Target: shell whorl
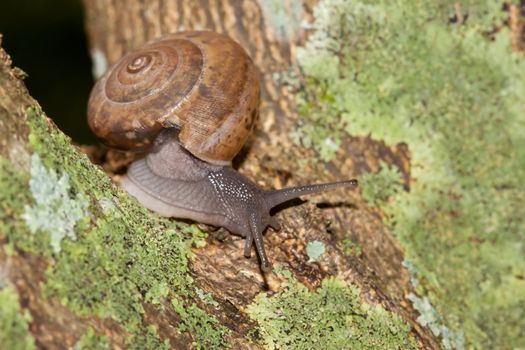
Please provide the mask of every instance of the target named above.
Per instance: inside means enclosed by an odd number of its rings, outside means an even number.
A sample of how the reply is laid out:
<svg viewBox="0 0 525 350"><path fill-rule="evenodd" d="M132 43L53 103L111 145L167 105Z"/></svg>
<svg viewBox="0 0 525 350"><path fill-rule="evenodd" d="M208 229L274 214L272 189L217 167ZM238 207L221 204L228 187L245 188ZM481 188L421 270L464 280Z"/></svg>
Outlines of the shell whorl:
<svg viewBox="0 0 525 350"><path fill-rule="evenodd" d="M259 94L259 82L254 64L241 46L226 36L211 32L181 32L162 37L127 54L115 63L97 83L92 91L88 105L88 121L91 128L100 139L109 146L121 149L142 151L150 147L163 128L177 128L179 141L186 149L199 158L217 164L228 164L239 151L250 134L258 114Z"/></svg>

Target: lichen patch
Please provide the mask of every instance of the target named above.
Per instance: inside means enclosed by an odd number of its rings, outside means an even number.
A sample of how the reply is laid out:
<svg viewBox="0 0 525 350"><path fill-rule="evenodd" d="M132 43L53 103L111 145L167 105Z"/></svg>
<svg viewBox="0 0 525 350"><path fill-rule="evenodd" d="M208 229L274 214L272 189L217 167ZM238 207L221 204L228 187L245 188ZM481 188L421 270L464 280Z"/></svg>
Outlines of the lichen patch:
<svg viewBox="0 0 525 350"><path fill-rule="evenodd" d="M31 233L36 234L42 231L46 232L50 235L51 241L50 243L55 253L59 253L61 248L61 241L65 238L76 239L75 228L79 222L85 219L88 215L88 200L81 194L71 194L71 187L69 181L69 177L67 173L58 174L54 171L46 168L43 164L39 155L35 152L31 158L31 178L29 182L29 187L35 203L32 205L26 205L22 217L27 224Z"/></svg>

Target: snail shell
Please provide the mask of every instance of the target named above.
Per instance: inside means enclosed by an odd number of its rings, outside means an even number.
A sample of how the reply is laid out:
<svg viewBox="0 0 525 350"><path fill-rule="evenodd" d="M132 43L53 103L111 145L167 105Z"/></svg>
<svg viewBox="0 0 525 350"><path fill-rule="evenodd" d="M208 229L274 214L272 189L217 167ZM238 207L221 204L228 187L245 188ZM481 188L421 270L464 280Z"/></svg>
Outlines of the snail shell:
<svg viewBox="0 0 525 350"><path fill-rule="evenodd" d="M92 130L106 145L123 150L144 151L153 145L155 139L163 129L172 128L178 130L178 139L181 145L196 157L214 164L227 165L240 150L253 129L258 113L260 89L255 65L241 46L227 36L207 31L194 31L171 34L149 43L127 54L114 64L96 84L91 93L88 105L88 122Z"/></svg>

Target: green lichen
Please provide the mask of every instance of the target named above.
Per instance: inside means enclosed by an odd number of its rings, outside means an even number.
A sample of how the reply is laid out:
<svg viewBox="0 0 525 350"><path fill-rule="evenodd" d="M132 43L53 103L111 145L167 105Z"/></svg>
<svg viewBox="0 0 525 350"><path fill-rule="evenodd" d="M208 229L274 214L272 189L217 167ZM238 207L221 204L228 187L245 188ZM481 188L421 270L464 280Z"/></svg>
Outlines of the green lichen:
<svg viewBox="0 0 525 350"><path fill-rule="evenodd" d="M0 344L2 349L23 350L35 349L35 342L29 331L28 326L31 321L31 315L27 312L21 312L17 292L12 287L2 287L0 284Z"/></svg>
<svg viewBox="0 0 525 350"><path fill-rule="evenodd" d="M190 249L192 245L202 245L204 233L195 227L151 215L135 201L116 188L104 173L92 165L86 156L73 148L68 138L60 132L49 129L42 113L37 108L29 108L27 112L30 129L30 143L34 150L32 179L36 179L28 188L29 176L13 169L9 162L0 158L0 230L0 234L5 235L10 245L51 258L46 272L47 280L43 287L46 295L56 297L73 311L83 316L109 317L120 323L129 335L126 340L130 348L149 348L170 347L165 341L160 339L156 330L143 320L143 304L149 303L157 306L162 313L163 303L175 298L181 301L180 323L173 325L197 333L198 329L186 325L214 324L218 321L193 304L186 305L186 301L195 298L195 287L188 271L188 261L193 255ZM41 206L48 196L59 196L63 203L68 203L83 213L89 213L90 220L74 227L76 240L61 239L59 251L50 246L49 241L53 233L46 230L41 234L32 234L28 224L42 221L23 204L34 203L33 208ZM192 334L198 347L202 344L225 344L222 337L226 331L222 328L216 327L206 335ZM67 216L66 209L54 210L60 207L60 203L50 202L53 207L51 215L62 214ZM77 220L64 220L71 223Z"/></svg>
<svg viewBox="0 0 525 350"><path fill-rule="evenodd" d="M350 237L345 237L342 241L342 245L344 254L350 256L360 256L362 252L362 248L358 243L353 241Z"/></svg>
<svg viewBox="0 0 525 350"><path fill-rule="evenodd" d="M146 332L136 336L133 338L128 338L126 342L127 349L134 350L150 349L155 350L167 350L171 349L168 339L161 341L159 338L157 330L154 326L151 325L146 328Z"/></svg>
<svg viewBox="0 0 525 350"><path fill-rule="evenodd" d="M298 135L327 158L333 153L332 147L326 147L328 139L337 144L345 132L354 135L370 135L391 144L406 142L411 150L411 192L386 193L393 198L378 203L386 213L394 232L405 247L406 255L420 273L420 289L432 304L443 323L454 334L464 334L466 348L517 348L525 343L525 282L522 275L525 270L525 133L525 60L523 54L511 52L508 30L504 26L507 16L505 1L452 1L441 0L357 1L323 0L315 7L313 27L315 31L297 55L304 82L298 98L300 110L304 116Z"/></svg>
<svg viewBox="0 0 525 350"><path fill-rule="evenodd" d="M362 195L365 200L372 205L376 206L386 201L397 193L402 189L402 175L396 167L390 166L381 160L380 165L380 170L375 173L365 173L360 176L359 179L360 186L362 190Z"/></svg>
<svg viewBox="0 0 525 350"><path fill-rule="evenodd" d="M196 293L199 298L200 299L208 304L213 306L217 308L219 307L219 303L214 299L212 294L210 293L205 293L205 291L199 288L196 288Z"/></svg>
<svg viewBox="0 0 525 350"><path fill-rule="evenodd" d="M60 252L60 243L66 237L76 240L75 227L79 222L84 221L87 217L87 211L88 203L82 194L72 198L70 194L70 190L69 177L67 173L63 173L60 177L55 172L44 167L39 156L36 152L31 158L31 177L29 185L35 204L25 206L23 217L27 224L31 233L47 232L51 239L51 245L55 253Z"/></svg>
<svg viewBox="0 0 525 350"><path fill-rule="evenodd" d="M304 285L293 279L289 271L279 271L288 280L282 291L270 297L263 294L258 295L248 308L248 312L259 324L262 337L268 349L417 349L415 341L409 334L410 328L396 315L385 311L382 307L370 305L361 301L359 289L340 280L332 278L324 280L321 287L314 292L309 291Z"/></svg>
<svg viewBox="0 0 525 350"><path fill-rule="evenodd" d="M29 234L29 229L21 216L24 211L24 204L30 202L31 195L26 185L29 180L29 176L15 169L10 162L5 159L0 157L0 235L8 238L9 250L12 253L12 243L16 241L27 250L34 245L38 246L38 242L43 246L49 246L48 240L41 235L37 236ZM38 240L37 244L33 243Z"/></svg>
<svg viewBox="0 0 525 350"><path fill-rule="evenodd" d="M109 350L113 349L113 348L108 337L103 335L97 335L93 328L89 328L86 332L79 340L74 346L74 350Z"/></svg>
<svg viewBox="0 0 525 350"><path fill-rule="evenodd" d="M179 328L182 331L189 331L194 337L194 341L192 345L199 349L221 349L226 347L227 343L222 339L221 334L223 334L227 331L225 327L220 325L218 321L209 317L206 313L194 304L189 305L182 302L178 299L173 298L171 302L174 309L181 317L183 321Z"/></svg>
<svg viewBox="0 0 525 350"><path fill-rule="evenodd" d="M181 237L182 228L170 227L157 224L150 228L143 226L129 227L129 221L125 219L117 220L99 218L96 226L89 233L79 238L77 242L64 242L63 249L64 253L57 262L53 269L48 272L48 282L45 289L50 294L58 294L62 302L75 311L83 315L95 314L100 317L110 317L125 324L130 329L137 329L141 325L142 303L146 301L155 304L161 303L171 289L186 296L190 295L191 279L185 275L187 271L187 256L186 251L191 241Z"/></svg>
<svg viewBox="0 0 525 350"><path fill-rule="evenodd" d="M306 251L309 258L308 263L314 262L318 260L317 259L325 252L325 246L322 242L315 240L316 241L309 242L306 248Z"/></svg>

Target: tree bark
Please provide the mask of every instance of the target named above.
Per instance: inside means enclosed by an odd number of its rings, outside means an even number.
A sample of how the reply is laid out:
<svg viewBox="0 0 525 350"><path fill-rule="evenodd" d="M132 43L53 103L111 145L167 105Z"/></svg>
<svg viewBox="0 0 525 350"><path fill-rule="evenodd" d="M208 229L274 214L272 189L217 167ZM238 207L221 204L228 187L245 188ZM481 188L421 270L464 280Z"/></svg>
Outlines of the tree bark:
<svg viewBox="0 0 525 350"><path fill-rule="evenodd" d="M227 34L246 48L258 67L262 85L262 107L255 135L236 163L239 171L266 188L290 186L298 184L341 180L377 169L381 160L402 168L407 187L410 179L409 154L406 145L387 146L382 142L363 137L347 138L332 162L315 162L316 154L293 143L289 136L299 119L292 91L275 77L292 68L295 51L308 34L299 24L311 17L312 1L305 1L299 12L290 5L284 7L289 23L284 27L272 22L272 11L268 4L254 0L202 1L173 1L151 0L121 2L117 1L85 0L86 24L91 53L99 72L115 61L126 51L160 35L181 30L205 29ZM284 208L276 214L283 227L279 233L268 229L265 235L265 245L273 265L281 265L292 272L295 278L312 290L318 288L326 277L333 276L360 287L363 299L369 303L382 305L385 309L401 316L412 328L411 332L421 348L440 348L429 330L420 326L416 319L418 315L406 298L413 290L408 273L402 265L403 252L382 220L382 213L366 205L357 191L324 193L321 198ZM190 263L191 276L199 288L212 295L219 304L218 308L202 307L232 332L226 341L236 348L261 346L246 341L246 334L257 325L246 313L246 308L260 292L279 292L282 288L283 277L273 272L262 274L256 256L248 260L242 256L243 240L210 231L206 247L194 249L195 258ZM125 347L125 333L112 318L82 317L72 312L56 298L43 296L40 283L45 283L47 260L17 248L17 254L9 255L0 249L0 270L9 266L7 281L16 287L23 309L29 310L33 318L30 330L39 348L60 348L73 346L89 326L109 337L114 347ZM9 56L0 48L0 155L22 172L28 173L32 150L28 143L27 108L38 104L29 95L22 83L20 71L11 67ZM192 334L172 330L179 318L171 305L165 304L163 313L153 305L144 302L144 322L156 326L161 339L168 339L173 348L191 347ZM323 242L327 250L321 262L309 263L305 248L314 239ZM345 255L340 243L348 236L361 247L361 254ZM0 243L8 244L5 233L0 232ZM305 168L297 159L309 160ZM56 127L49 121L49 128Z"/></svg>

